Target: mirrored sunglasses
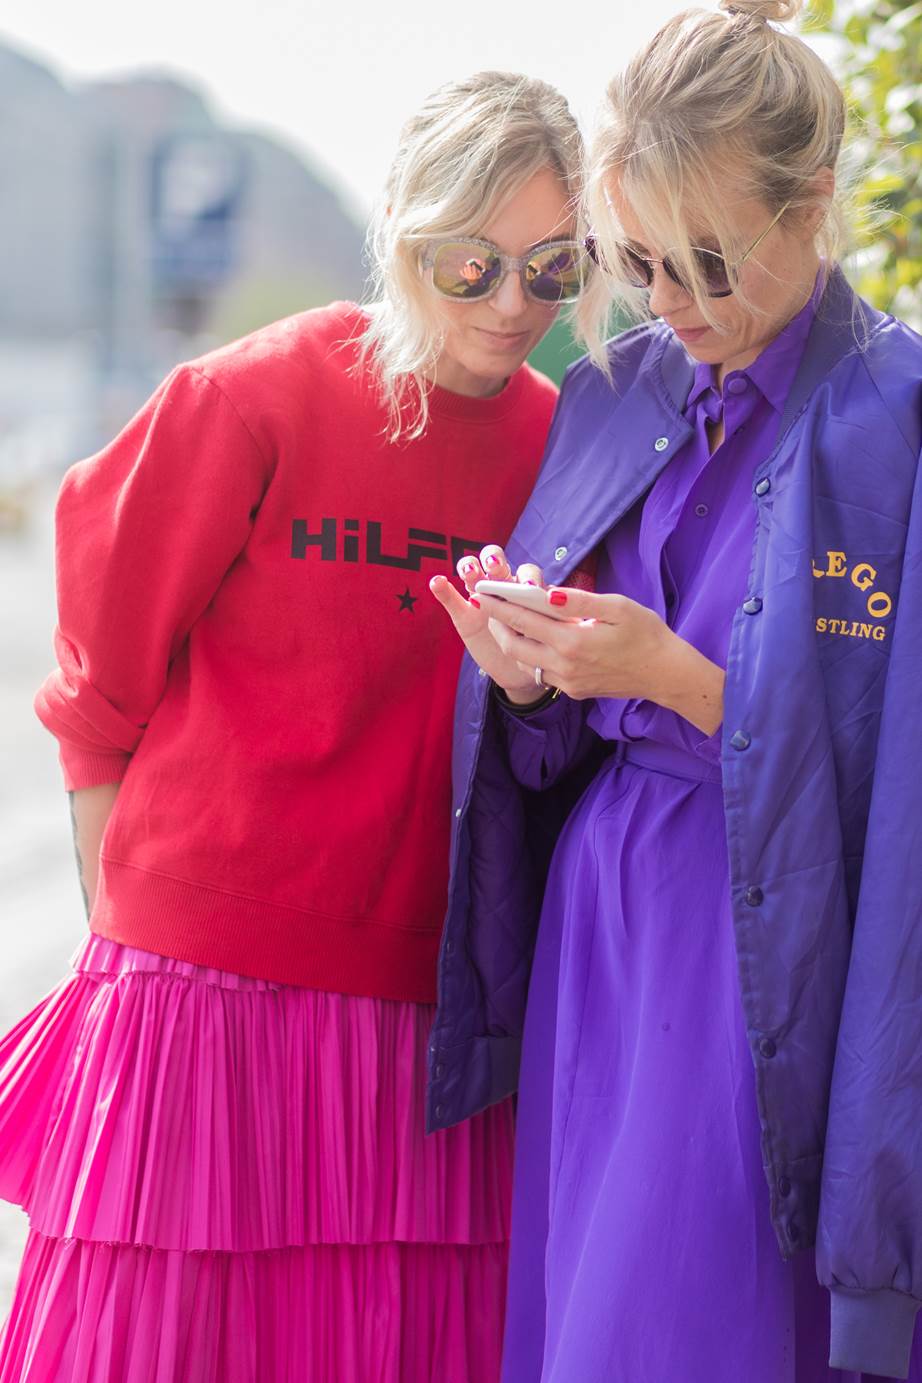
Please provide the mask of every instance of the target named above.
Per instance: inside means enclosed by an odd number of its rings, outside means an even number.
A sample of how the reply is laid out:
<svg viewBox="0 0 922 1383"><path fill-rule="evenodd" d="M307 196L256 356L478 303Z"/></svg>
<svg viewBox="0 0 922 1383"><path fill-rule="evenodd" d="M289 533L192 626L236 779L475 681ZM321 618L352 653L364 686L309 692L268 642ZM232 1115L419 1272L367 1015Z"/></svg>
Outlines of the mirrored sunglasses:
<svg viewBox="0 0 922 1383"><path fill-rule="evenodd" d="M492 243L478 239L447 239L428 243L424 255L423 266L432 269L432 285L441 295L455 301L478 301L493 295L508 272L519 273L524 290L533 299L545 305L554 305L573 300L579 296L592 269L592 262L585 246L573 240L551 241L533 248L527 255L520 258L505 255Z"/></svg>

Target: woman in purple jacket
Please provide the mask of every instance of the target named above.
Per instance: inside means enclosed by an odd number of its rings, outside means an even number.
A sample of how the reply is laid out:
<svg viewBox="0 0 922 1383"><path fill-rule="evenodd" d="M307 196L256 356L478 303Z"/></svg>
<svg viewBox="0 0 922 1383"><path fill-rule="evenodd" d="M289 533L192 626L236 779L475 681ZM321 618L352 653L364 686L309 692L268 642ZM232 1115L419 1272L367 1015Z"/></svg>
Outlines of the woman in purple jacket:
<svg viewBox="0 0 922 1383"><path fill-rule="evenodd" d="M529 958L530 852L525 832L562 786L589 783L559 837L544 896L525 1021L504 1383L853 1383L862 1370L922 1380L921 1352L909 1356L922 1283L919 888L893 851L894 803L916 801L920 742L909 714L918 680L922 558L918 496L912 509L922 421L922 341L858 301L834 265L842 227L834 190L845 103L827 68L800 40L770 25L797 12L795 0L735 0L722 14L692 11L670 22L610 87L590 197L600 260L621 299L643 298L662 324L629 332L599 357L612 379L582 362L566 380L540 482L507 553L494 547L461 564L471 604L436 577L433 586L485 676L461 678L453 890L443 946L439 1016L432 1034L431 1124L440 1126L501 1095L514 1081L517 1011ZM561 584L592 553L597 591L552 588L547 601L568 624L473 591L482 576ZM819 1271L834 1300L831 1364L828 1297L817 1283L812 1246L818 1219Z"/></svg>

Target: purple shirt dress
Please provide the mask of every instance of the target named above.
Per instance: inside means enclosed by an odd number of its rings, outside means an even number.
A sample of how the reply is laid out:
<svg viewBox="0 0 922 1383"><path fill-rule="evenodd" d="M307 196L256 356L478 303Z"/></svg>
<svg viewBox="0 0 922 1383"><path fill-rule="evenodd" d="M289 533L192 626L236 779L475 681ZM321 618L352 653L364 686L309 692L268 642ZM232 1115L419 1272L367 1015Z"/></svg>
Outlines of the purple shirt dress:
<svg viewBox="0 0 922 1383"><path fill-rule="evenodd" d="M513 1383L849 1383L858 1376L828 1369L829 1299L816 1282L813 1252L783 1262L770 1221L750 1052L742 1012L731 912L720 765L720 731L709 739L681 717L649 702L606 699L577 704L563 698L531 717L506 716L512 769L525 786L538 788L565 772L593 732L617 745L574 811L554 855L541 921L528 1002L518 1116L512 1253L503 1381ZM752 365L726 375L721 393L712 366L698 365L684 413L696 434L606 539L596 588L623 593L649 606L711 660L725 667L733 613L745 597L755 529L751 476L773 445L816 307L812 299ZM723 413L726 439L710 455L705 424Z"/></svg>

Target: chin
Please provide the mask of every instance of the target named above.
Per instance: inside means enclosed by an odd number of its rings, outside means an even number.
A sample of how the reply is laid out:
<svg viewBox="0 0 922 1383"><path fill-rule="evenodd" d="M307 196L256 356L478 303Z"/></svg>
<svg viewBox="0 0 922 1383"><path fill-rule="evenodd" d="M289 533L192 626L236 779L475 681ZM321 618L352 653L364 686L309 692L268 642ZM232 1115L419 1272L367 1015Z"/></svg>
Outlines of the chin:
<svg viewBox="0 0 922 1383"><path fill-rule="evenodd" d="M520 349L512 352L502 350L479 352L468 361L464 362L467 369L472 375L485 380L495 379L499 376L505 378L515 372L524 362L532 348L530 344L525 352Z"/></svg>

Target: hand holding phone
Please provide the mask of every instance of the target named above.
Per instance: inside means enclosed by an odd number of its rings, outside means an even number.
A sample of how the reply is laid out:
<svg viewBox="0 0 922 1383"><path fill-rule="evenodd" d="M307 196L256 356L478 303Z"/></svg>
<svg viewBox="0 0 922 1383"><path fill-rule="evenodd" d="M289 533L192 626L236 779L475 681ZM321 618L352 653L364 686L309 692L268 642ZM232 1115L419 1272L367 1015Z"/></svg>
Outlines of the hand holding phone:
<svg viewBox="0 0 922 1383"><path fill-rule="evenodd" d="M567 620L572 618L566 611L549 603L547 590L543 588L510 581L499 581L487 579L476 582L475 591L479 594L485 594L515 604L557 620Z"/></svg>

